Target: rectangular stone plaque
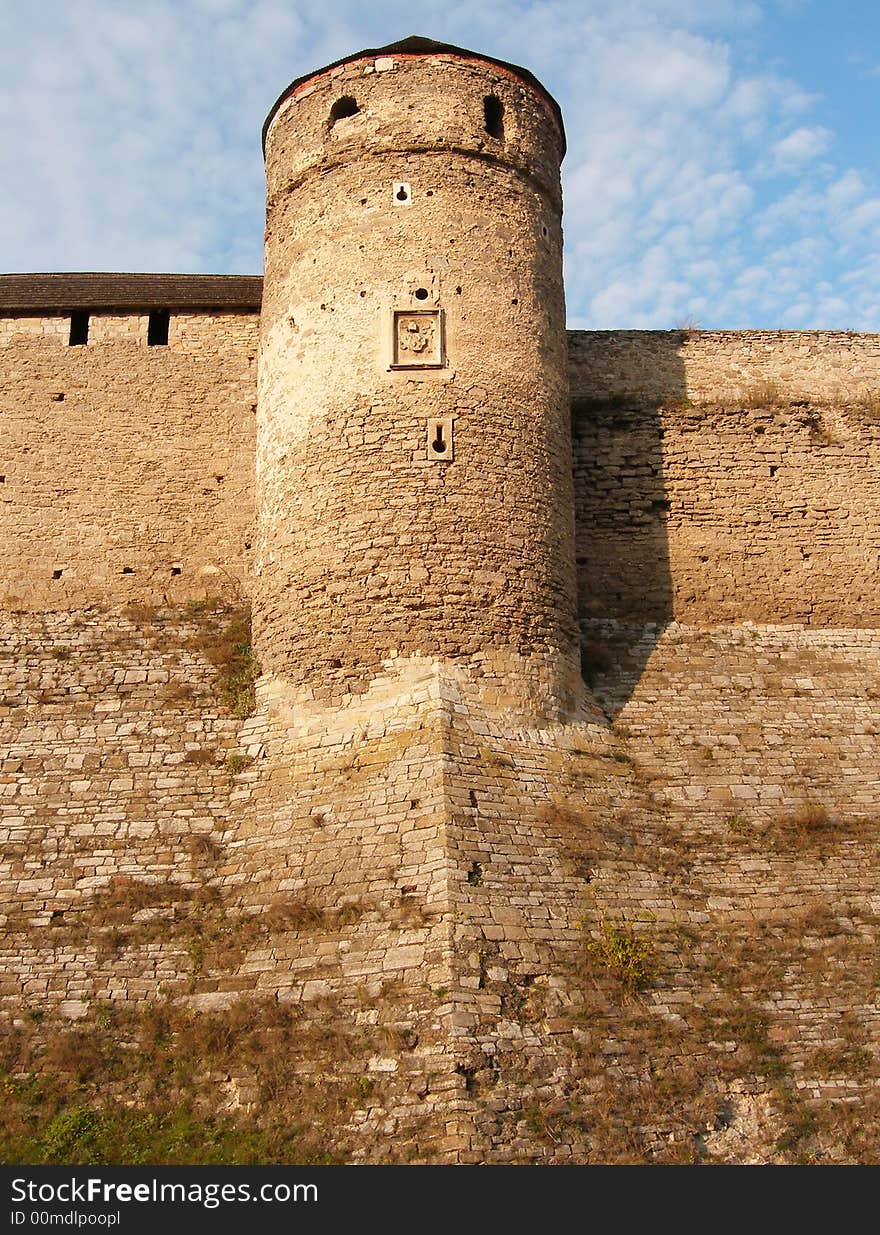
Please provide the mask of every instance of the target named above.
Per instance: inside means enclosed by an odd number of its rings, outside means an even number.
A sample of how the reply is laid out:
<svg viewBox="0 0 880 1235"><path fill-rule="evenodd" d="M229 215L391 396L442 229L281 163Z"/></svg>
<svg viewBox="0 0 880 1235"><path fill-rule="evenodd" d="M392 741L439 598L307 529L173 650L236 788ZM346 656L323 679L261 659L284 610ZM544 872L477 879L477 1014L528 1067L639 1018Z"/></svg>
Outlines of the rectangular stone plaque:
<svg viewBox="0 0 880 1235"><path fill-rule="evenodd" d="M396 310L393 314L393 333L392 368L415 368L438 367L444 363L441 314L439 309L426 310Z"/></svg>

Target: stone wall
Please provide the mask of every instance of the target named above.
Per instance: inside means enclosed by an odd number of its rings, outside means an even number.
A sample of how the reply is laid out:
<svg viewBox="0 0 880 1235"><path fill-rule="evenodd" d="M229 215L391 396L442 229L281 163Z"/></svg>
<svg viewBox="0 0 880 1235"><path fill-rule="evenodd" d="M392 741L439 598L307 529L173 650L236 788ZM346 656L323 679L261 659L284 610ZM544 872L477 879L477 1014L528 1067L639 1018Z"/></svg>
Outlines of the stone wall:
<svg viewBox="0 0 880 1235"><path fill-rule="evenodd" d="M654 332L571 335L577 540L581 616L650 616L700 622L743 620L874 626L880 619L880 368L877 336L769 332L724 334L704 332L688 337Z"/></svg>
<svg viewBox="0 0 880 1235"><path fill-rule="evenodd" d="M822 332L572 332L569 337L573 397L579 605L581 617L639 615L709 622L736 620L877 624L879 521L878 337ZM169 347L146 347L146 316L93 315L88 346L68 348L69 316L0 320L4 444L0 451L0 601L7 609L62 609L87 603L161 602L252 589L254 422L257 315L191 313L171 317ZM352 457L391 445L419 460L422 429L394 427L377 446L373 410L358 417ZM486 605L496 595L499 574L486 569L469 583ZM415 569L421 595L441 603L430 562ZM409 541L434 545L414 506ZM419 476L440 481L444 466L420 462ZM359 567L370 580L373 560L362 552ZM471 430L461 418L456 431L464 445ZM452 633L442 624L444 647L456 645ZM332 432L320 451L333 453Z"/></svg>
<svg viewBox="0 0 880 1235"><path fill-rule="evenodd" d="M229 824L230 775L224 758L236 749L237 721L219 704L215 671L204 652L205 619L170 613L156 615L137 607L112 614L97 610L3 618L0 646L0 800L4 845L2 876L4 1000L12 1011L33 1000L51 1003L114 998L138 1001L187 988L191 964L185 944L176 948L163 916L176 899L186 901L203 889L215 844ZM161 926L134 955L117 935L120 927L148 924L158 907ZM159 893L143 900L144 889Z"/></svg>
<svg viewBox="0 0 880 1235"><path fill-rule="evenodd" d="M92 603L175 600L241 590L249 578L252 531L256 335L259 315L189 313L171 315L168 346L147 346L146 316L92 314L87 346L68 346L70 316L10 317L0 320L0 417L3 425L0 470L0 603L7 609L60 610Z"/></svg>
<svg viewBox="0 0 880 1235"><path fill-rule="evenodd" d="M625 395L662 402L670 400L747 405L778 395L788 400L803 399L839 403L877 394L880 389L880 335L833 331L784 331L775 330L697 331L571 331L568 335L572 392L577 396L603 397Z"/></svg>
<svg viewBox="0 0 880 1235"><path fill-rule="evenodd" d="M658 629L603 619L588 624L594 692L612 721L528 728L486 703L467 675L423 662L403 662L370 692L331 714L262 680L255 715L239 723L219 702L210 649L228 617L222 612L130 611L7 618L0 661L4 850L1 1008L36 1036L71 1021L88 1026L107 1007L154 1009L168 999L199 1017L246 999L290 1003L321 1023L320 1041L349 1043L332 1064L334 1083L347 1077L361 1097L330 1135L358 1161L786 1161L809 1151L831 1160L868 1160L847 1118L869 1129L880 1073L876 994L880 648L875 631L772 626ZM647 959L630 986L607 940L644 943ZM253 1098L239 1114L258 1119L265 1109Z"/></svg>

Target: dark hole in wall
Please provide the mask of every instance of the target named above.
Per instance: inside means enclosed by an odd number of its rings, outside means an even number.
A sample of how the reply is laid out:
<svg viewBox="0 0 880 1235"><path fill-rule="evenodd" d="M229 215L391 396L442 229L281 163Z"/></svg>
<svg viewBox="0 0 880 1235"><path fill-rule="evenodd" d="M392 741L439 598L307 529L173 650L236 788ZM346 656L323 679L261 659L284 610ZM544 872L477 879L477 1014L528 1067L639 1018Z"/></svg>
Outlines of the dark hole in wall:
<svg viewBox="0 0 880 1235"><path fill-rule="evenodd" d="M350 96L343 96L335 101L331 108L329 119L329 127L332 128L337 121L357 114L360 110L359 106L354 98Z"/></svg>
<svg viewBox="0 0 880 1235"><path fill-rule="evenodd" d="M89 326L89 312L80 310L71 312L70 323L69 346L80 346L84 345L88 342Z"/></svg>
<svg viewBox="0 0 880 1235"><path fill-rule="evenodd" d="M63 574L63 569L54 569L52 577L56 580L61 578Z"/></svg>
<svg viewBox="0 0 880 1235"><path fill-rule="evenodd" d="M484 126L487 133L494 138L500 140L504 139L503 114L504 110L502 101L496 96L492 95L484 97Z"/></svg>
<svg viewBox="0 0 880 1235"><path fill-rule="evenodd" d="M134 569L128 566L122 568L122 573L127 575L128 574L135 574Z"/></svg>
<svg viewBox="0 0 880 1235"><path fill-rule="evenodd" d="M179 576L182 572L180 567L171 567L171 576Z"/></svg>
<svg viewBox="0 0 880 1235"><path fill-rule="evenodd" d="M169 336L170 310L154 310L149 312L147 346L167 346Z"/></svg>

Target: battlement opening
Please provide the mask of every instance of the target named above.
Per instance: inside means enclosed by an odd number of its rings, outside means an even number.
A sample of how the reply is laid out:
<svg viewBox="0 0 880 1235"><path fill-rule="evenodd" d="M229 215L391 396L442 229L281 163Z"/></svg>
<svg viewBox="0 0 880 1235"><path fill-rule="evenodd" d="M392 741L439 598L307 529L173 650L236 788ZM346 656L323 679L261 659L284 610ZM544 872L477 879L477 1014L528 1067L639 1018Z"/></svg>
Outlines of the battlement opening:
<svg viewBox="0 0 880 1235"><path fill-rule="evenodd" d="M89 332L89 312L82 310L76 310L71 313L68 346L82 346L87 344Z"/></svg>
<svg viewBox="0 0 880 1235"><path fill-rule="evenodd" d="M150 311L148 322L148 335L147 340L148 346L167 346L169 337L170 311L163 309Z"/></svg>
<svg viewBox="0 0 880 1235"><path fill-rule="evenodd" d="M492 95L484 97L484 126L487 133L495 139L503 141L504 137L503 115L504 109L502 101L496 96Z"/></svg>
<svg viewBox="0 0 880 1235"><path fill-rule="evenodd" d="M350 96L343 96L335 101L331 108L328 124L328 128L332 129L339 120L350 117L356 114L360 111L360 107L354 98Z"/></svg>

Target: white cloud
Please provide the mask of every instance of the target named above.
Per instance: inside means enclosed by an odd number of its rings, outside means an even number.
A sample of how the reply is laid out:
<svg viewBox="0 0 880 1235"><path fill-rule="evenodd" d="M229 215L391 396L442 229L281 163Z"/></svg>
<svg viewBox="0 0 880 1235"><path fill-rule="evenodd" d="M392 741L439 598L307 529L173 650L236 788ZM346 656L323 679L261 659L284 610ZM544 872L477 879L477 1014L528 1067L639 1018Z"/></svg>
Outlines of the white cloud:
<svg viewBox="0 0 880 1235"><path fill-rule="evenodd" d="M774 144L771 149L772 160L776 169L780 171L795 171L826 152L831 147L833 135L828 129L819 126L813 127L801 126Z"/></svg>
<svg viewBox="0 0 880 1235"><path fill-rule="evenodd" d="M564 169L567 296L573 324L588 326L669 326L692 315L717 325L813 324L823 312L834 316L822 324L879 328L877 252L880 248L880 191L865 168L832 163L839 141L823 119L814 82L795 82L758 53L768 5L728 0L621 0L617 3L559 0L455 0L413 18L391 0L339 0L332 6L292 0L44 0L40 5L7 5L0 13L0 105L7 120L0 138L0 269L78 269L259 270L262 262L263 184L259 134L267 110L292 78L354 50L419 32L524 64L541 78L562 104L570 146Z"/></svg>

